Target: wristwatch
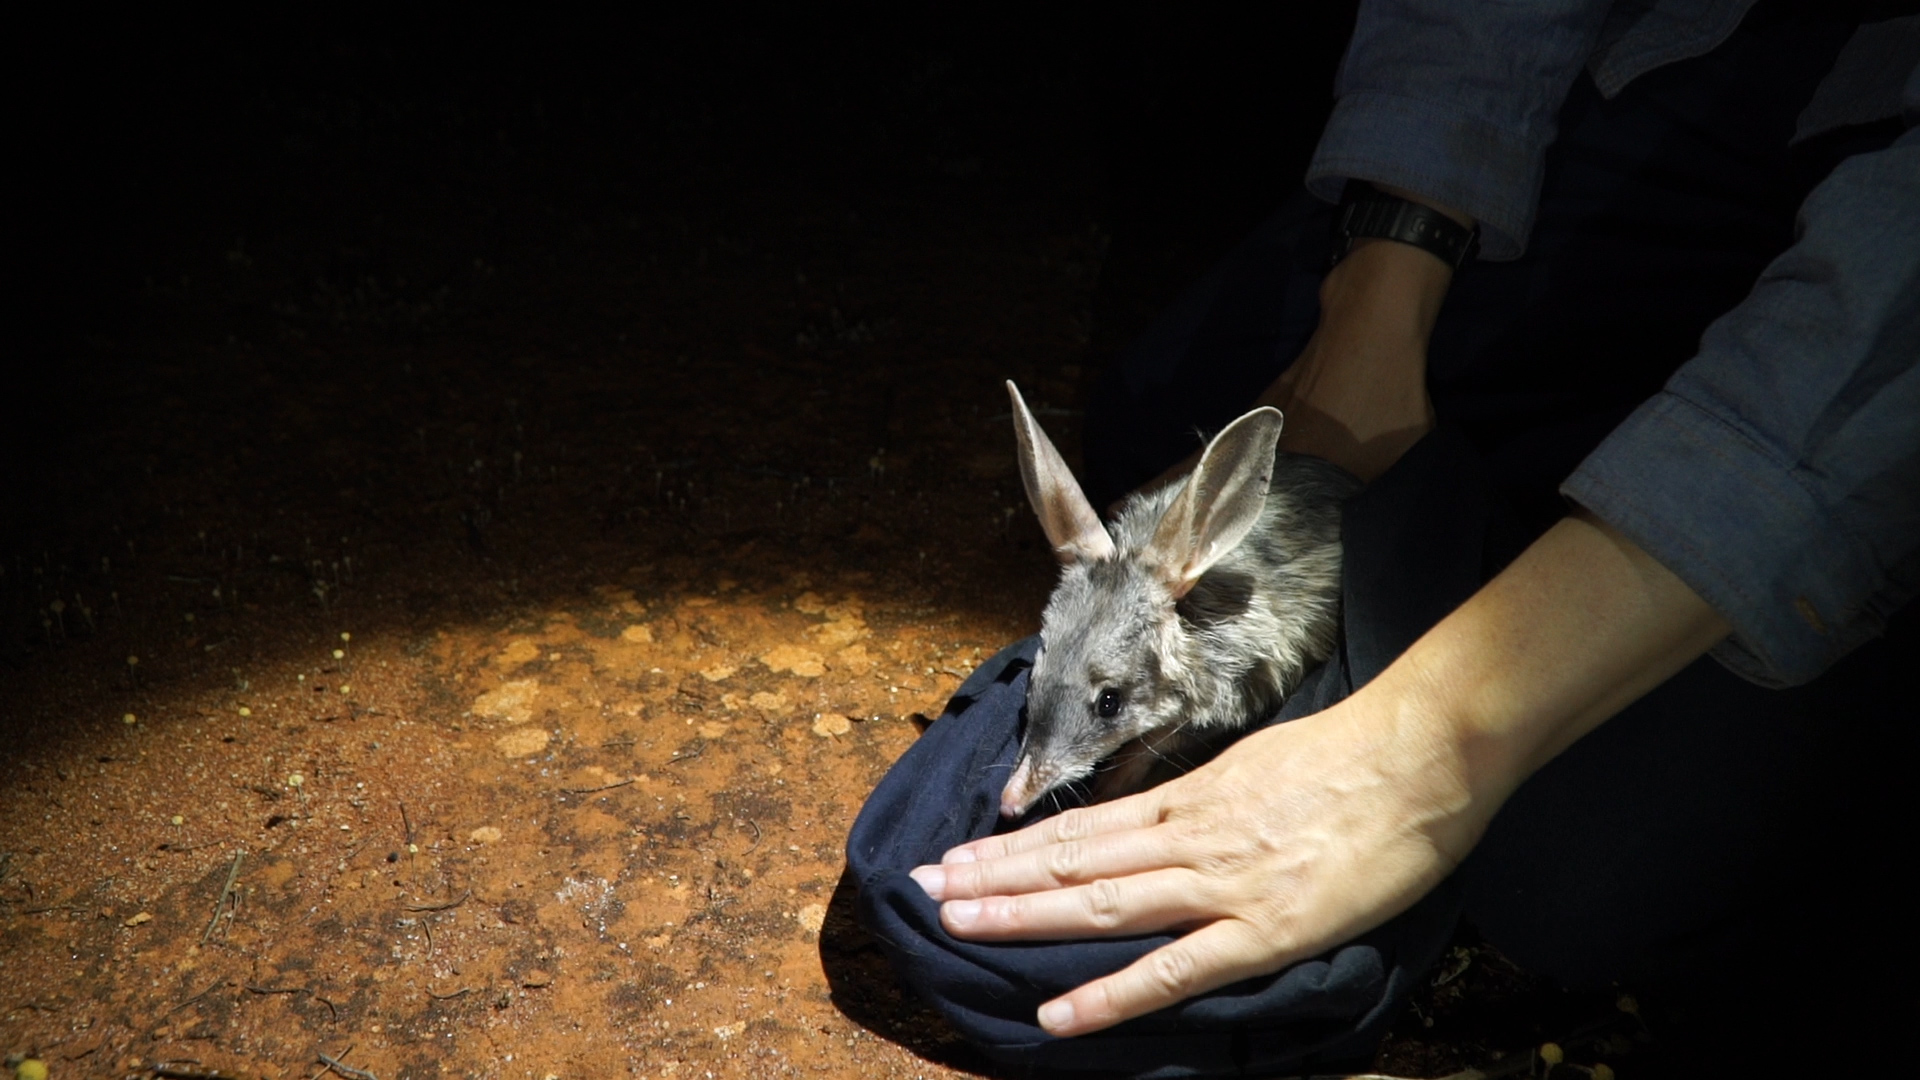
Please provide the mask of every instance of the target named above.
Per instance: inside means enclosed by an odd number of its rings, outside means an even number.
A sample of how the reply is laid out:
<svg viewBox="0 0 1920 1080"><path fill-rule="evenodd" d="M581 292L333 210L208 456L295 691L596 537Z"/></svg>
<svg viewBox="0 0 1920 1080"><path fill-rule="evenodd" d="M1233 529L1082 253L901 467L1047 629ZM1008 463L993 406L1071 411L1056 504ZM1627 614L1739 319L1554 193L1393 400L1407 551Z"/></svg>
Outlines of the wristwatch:
<svg viewBox="0 0 1920 1080"><path fill-rule="evenodd" d="M1464 226L1437 210L1381 191L1366 182L1349 181L1333 222L1332 261L1335 265L1350 252L1355 241L1365 238L1382 238L1423 248L1456 270L1478 252L1478 228Z"/></svg>

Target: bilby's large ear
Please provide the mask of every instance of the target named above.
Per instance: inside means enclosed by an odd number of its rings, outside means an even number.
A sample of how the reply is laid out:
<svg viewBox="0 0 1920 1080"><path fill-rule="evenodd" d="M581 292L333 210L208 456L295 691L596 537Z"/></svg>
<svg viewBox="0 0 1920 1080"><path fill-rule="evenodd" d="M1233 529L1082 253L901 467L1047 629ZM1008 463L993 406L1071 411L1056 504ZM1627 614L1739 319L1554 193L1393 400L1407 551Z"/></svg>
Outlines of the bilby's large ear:
<svg viewBox="0 0 1920 1080"><path fill-rule="evenodd" d="M1283 415L1276 409L1264 406L1238 418L1211 441L1185 485L1165 511L1144 554L1149 565L1155 566L1175 598L1183 597L1207 570L1237 545L1256 524L1264 508L1274 465L1276 444L1283 425Z"/></svg>
<svg viewBox="0 0 1920 1080"><path fill-rule="evenodd" d="M1053 444L1035 421L1014 384L1008 380L1021 472L1026 492L1054 552L1063 564L1111 557L1115 551L1112 540Z"/></svg>

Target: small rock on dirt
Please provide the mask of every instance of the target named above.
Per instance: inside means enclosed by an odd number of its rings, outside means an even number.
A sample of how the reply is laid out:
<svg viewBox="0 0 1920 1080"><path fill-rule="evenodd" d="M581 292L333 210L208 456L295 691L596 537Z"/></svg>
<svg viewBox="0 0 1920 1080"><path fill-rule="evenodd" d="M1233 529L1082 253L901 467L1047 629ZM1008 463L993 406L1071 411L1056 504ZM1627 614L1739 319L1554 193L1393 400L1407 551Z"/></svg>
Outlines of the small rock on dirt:
<svg viewBox="0 0 1920 1080"><path fill-rule="evenodd" d="M803 906L796 914L796 921L807 931L817 933L821 930L826 914L826 907L822 904L816 903Z"/></svg>
<svg viewBox="0 0 1920 1080"><path fill-rule="evenodd" d="M532 707L540 687L536 680L516 680L504 684L496 689L479 695L473 703L474 715L516 724L526 722L532 718Z"/></svg>
<svg viewBox="0 0 1920 1080"><path fill-rule="evenodd" d="M794 645L781 645L760 657L761 662L774 672L789 671L801 677L817 677L824 674L825 668L820 654L814 650Z"/></svg>
<svg viewBox="0 0 1920 1080"><path fill-rule="evenodd" d="M503 667L520 665L536 659L540 654L540 648L533 642L526 639L517 639L510 643L497 657L497 662Z"/></svg>
<svg viewBox="0 0 1920 1080"><path fill-rule="evenodd" d="M523 757L538 753L546 747L551 739L551 735L546 729L529 727L510 731L496 739L494 745L506 757Z"/></svg>

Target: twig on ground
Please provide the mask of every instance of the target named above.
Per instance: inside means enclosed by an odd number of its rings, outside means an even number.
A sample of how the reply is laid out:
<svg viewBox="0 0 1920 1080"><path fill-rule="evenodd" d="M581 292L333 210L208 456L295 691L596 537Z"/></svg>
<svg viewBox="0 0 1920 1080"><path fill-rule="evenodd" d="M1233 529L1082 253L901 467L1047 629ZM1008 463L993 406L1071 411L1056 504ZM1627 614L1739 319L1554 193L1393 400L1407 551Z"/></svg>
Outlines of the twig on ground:
<svg viewBox="0 0 1920 1080"><path fill-rule="evenodd" d="M466 901L472 894L472 888L468 887L460 897L443 903L424 905L406 905L405 910L412 912L433 912L449 910L458 906Z"/></svg>
<svg viewBox="0 0 1920 1080"><path fill-rule="evenodd" d="M442 994L436 993L430 990L425 991L431 999L442 1001L456 999L472 992L472 987L464 987L447 994Z"/></svg>
<svg viewBox="0 0 1920 1080"><path fill-rule="evenodd" d="M699 757L704 751L706 743L702 742L695 745L694 749L688 753L676 753L665 762L670 764Z"/></svg>
<svg viewBox="0 0 1920 1080"><path fill-rule="evenodd" d="M314 1075L314 1080L330 1071L335 1072L352 1080L378 1080L377 1076L371 1072L346 1065L341 1059L351 1053L354 1048L351 1044L348 1049L337 1057L331 1057L323 1052L316 1051L318 1060L322 1062L324 1067Z"/></svg>
<svg viewBox="0 0 1920 1080"><path fill-rule="evenodd" d="M762 832L756 821L752 819L744 819L747 825L752 828L754 838L752 844L746 849L746 853L749 853L756 849L762 838Z"/></svg>
<svg viewBox="0 0 1920 1080"><path fill-rule="evenodd" d="M246 852L242 850L236 853L225 883L216 901L213 914L200 939L200 944L205 944L218 923L230 897L234 896L233 889Z"/></svg>
<svg viewBox="0 0 1920 1080"><path fill-rule="evenodd" d="M581 795L595 793L624 787L635 783L635 778L631 778L590 788L580 789L563 788L558 790L562 793L566 794Z"/></svg>
<svg viewBox="0 0 1920 1080"><path fill-rule="evenodd" d="M227 984L227 980L223 976L205 988L201 991L182 1001L167 1011L168 1016L198 1002L216 989Z"/></svg>
<svg viewBox="0 0 1920 1080"><path fill-rule="evenodd" d="M414 834L406 808L403 802L397 804L402 818L404 831L403 843L410 850L413 844L413 838Z"/></svg>

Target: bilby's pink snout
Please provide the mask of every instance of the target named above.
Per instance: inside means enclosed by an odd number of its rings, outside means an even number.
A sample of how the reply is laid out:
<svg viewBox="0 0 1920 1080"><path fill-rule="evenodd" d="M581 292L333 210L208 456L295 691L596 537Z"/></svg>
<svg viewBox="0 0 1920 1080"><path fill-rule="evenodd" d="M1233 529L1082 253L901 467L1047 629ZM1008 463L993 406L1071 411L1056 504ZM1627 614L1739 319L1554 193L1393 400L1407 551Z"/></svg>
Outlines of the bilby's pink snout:
<svg viewBox="0 0 1920 1080"><path fill-rule="evenodd" d="M1023 814L1037 797L1038 791L1034 789L1035 771L1031 757L1022 756L1003 790L999 814L1004 818L1016 818Z"/></svg>

